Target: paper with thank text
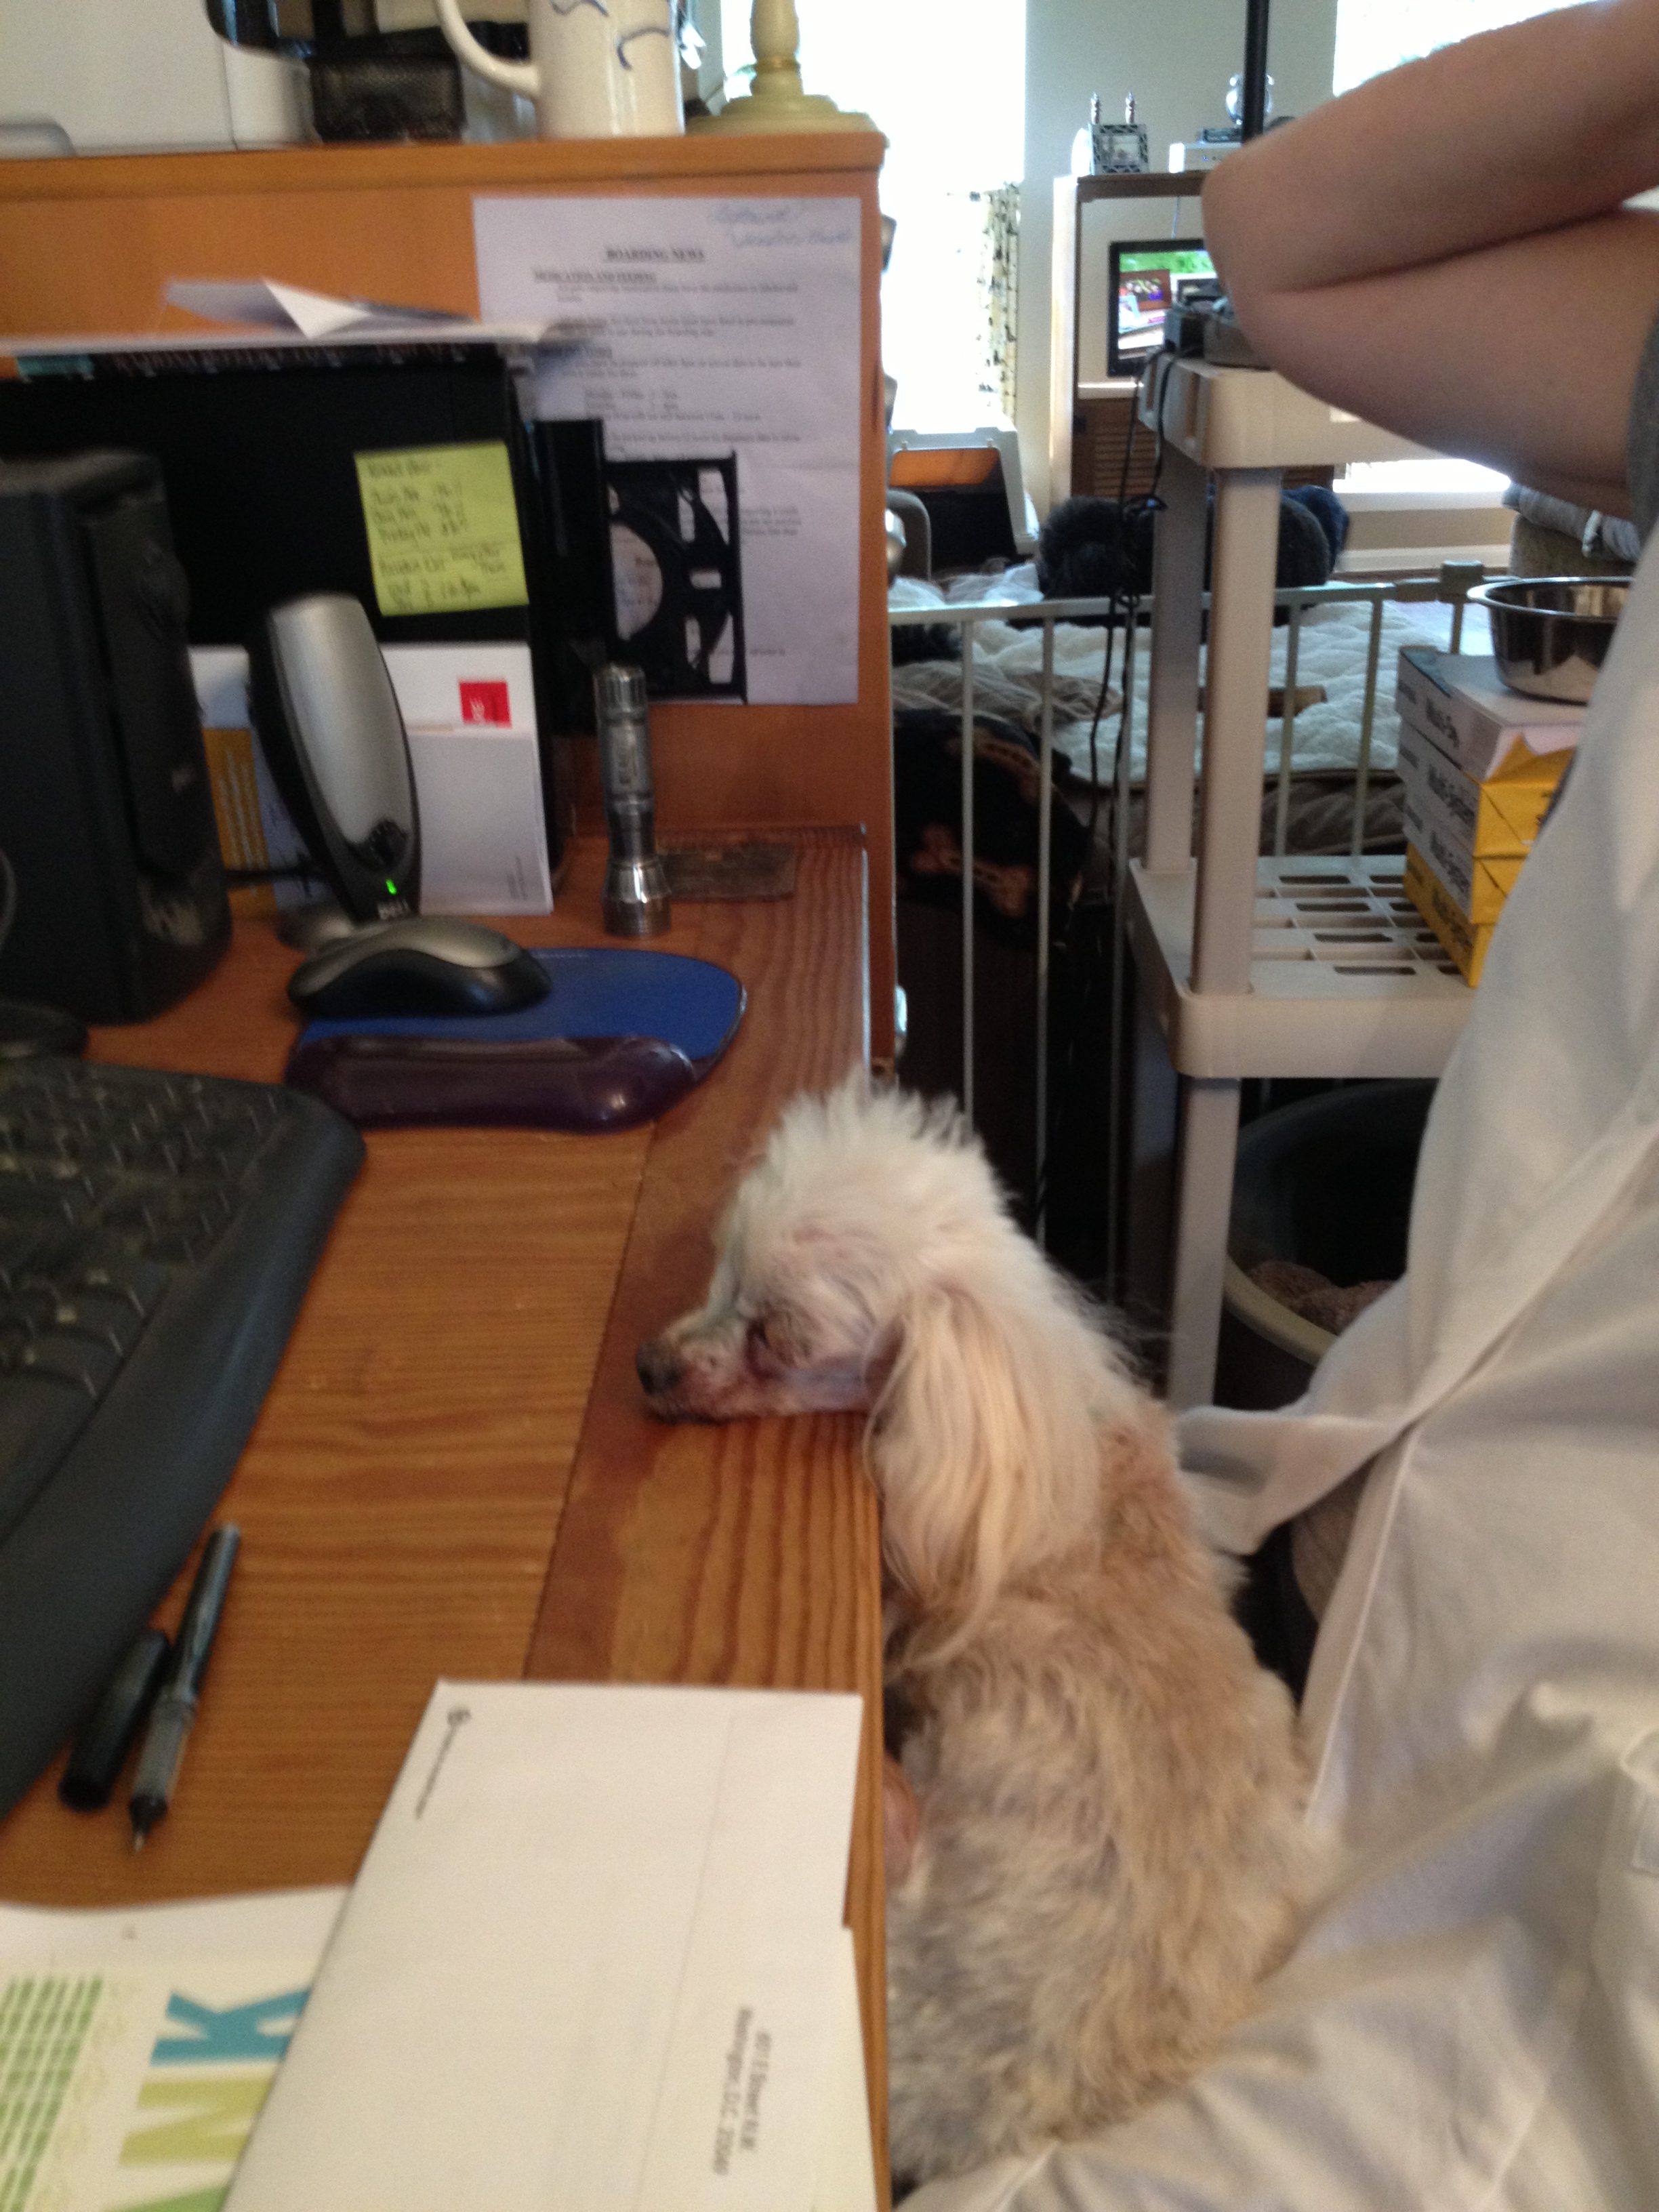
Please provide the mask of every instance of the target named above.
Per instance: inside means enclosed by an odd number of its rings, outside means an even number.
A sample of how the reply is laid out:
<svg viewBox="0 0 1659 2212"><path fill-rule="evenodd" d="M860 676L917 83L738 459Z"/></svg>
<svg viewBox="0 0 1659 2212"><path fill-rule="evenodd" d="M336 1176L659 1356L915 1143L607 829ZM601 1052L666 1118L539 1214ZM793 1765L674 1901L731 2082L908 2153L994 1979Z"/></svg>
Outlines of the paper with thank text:
<svg viewBox="0 0 1659 2212"><path fill-rule="evenodd" d="M750 702L794 704L853 702L857 693L861 208L854 198L478 198L473 202L479 289L484 314L599 325L593 337L567 353L544 355L537 374L537 411L543 419L601 417L610 459L738 458L739 551Z"/></svg>
<svg viewBox="0 0 1659 2212"><path fill-rule="evenodd" d="M238 2172L226 2211L452 2212L460 2204L520 2212L810 2212L815 2194L837 2003L838 1949L861 1715L858 1698L799 1693L522 1684L441 1684L429 1705L322 1966L302 2022Z"/></svg>
<svg viewBox="0 0 1659 2212"><path fill-rule="evenodd" d="M203 2212L217 2206L286 2046L344 1894L336 1888L137 1908L64 1912L0 1905L0 2205L12 2212Z"/></svg>

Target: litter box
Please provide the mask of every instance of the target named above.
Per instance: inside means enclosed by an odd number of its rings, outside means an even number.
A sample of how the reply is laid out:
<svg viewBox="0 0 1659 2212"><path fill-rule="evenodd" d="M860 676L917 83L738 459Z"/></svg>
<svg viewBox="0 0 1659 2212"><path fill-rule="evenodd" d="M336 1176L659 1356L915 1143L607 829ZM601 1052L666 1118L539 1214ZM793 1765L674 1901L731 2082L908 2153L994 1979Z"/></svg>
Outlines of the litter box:
<svg viewBox="0 0 1659 2212"><path fill-rule="evenodd" d="M1234 1186L1217 1377L1217 1402L1255 1410L1279 1407L1302 1395L1334 1337L1251 1282L1247 1270L1268 1259L1299 1261L1344 1286L1403 1273L1411 1197L1424 1127L1435 1085L1430 1081L1392 1081L1347 1085L1268 1111L1240 1131Z"/></svg>

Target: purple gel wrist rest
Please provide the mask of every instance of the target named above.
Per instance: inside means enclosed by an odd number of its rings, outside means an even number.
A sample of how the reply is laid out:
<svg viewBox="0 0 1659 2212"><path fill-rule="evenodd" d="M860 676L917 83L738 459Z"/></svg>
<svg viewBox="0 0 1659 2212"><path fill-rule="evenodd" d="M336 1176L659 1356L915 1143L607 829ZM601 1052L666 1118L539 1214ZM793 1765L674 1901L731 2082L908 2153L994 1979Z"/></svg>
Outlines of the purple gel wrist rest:
<svg viewBox="0 0 1659 2212"><path fill-rule="evenodd" d="M303 1027L289 1059L285 1080L315 1094L356 1123L514 1124L580 1132L620 1131L657 1118L685 1095L717 1063L739 1024L747 1000L741 983L725 969L688 956L633 949L590 948L536 951L532 956L550 976L550 994L534 1006L497 1015L441 1018L405 1016L313 1022Z"/></svg>

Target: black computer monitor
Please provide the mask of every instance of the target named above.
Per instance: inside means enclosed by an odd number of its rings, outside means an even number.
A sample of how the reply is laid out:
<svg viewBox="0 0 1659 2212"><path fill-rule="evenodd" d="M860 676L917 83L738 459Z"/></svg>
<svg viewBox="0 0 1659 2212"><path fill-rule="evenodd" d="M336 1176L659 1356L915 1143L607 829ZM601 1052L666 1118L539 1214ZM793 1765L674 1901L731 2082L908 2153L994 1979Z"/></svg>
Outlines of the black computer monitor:
<svg viewBox="0 0 1659 2212"><path fill-rule="evenodd" d="M1214 287L1215 268L1201 239L1115 240L1110 246L1108 374L1114 377L1136 374L1144 359L1162 347L1164 314L1194 289Z"/></svg>

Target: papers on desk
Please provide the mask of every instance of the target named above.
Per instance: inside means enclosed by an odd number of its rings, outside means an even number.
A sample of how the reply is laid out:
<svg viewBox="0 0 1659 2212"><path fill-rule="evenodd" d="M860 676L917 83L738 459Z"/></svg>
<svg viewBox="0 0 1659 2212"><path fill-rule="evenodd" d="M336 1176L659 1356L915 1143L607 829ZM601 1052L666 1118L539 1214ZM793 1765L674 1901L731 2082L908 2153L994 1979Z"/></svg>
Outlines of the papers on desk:
<svg viewBox="0 0 1659 2212"><path fill-rule="evenodd" d="M518 644L476 642L465 646L387 646L384 655L406 727L422 830L422 907L428 913L547 914L554 907L529 647Z"/></svg>
<svg viewBox="0 0 1659 2212"><path fill-rule="evenodd" d="M462 2206L505 2212L876 2212L852 1936L841 1924L860 1720L857 1698L760 1692L440 1684L355 1887L129 1910L64 1912L0 1906L0 2205L17 2212L454 2212Z"/></svg>
<svg viewBox="0 0 1659 2212"><path fill-rule="evenodd" d="M841 1926L861 1713L856 1697L693 1689L440 1684L423 1719L227 2203L227 2211L450 2212L465 2204L499 2212L868 2212L874 2202L848 1939Z"/></svg>
<svg viewBox="0 0 1659 2212"><path fill-rule="evenodd" d="M219 2203L291 2033L345 1892L330 1888L131 1910L60 1912L0 1905L0 2203L10 2212L204 2212Z"/></svg>
<svg viewBox="0 0 1659 2212"><path fill-rule="evenodd" d="M599 330L589 343L538 362L536 405L542 419L603 417L607 460L708 460L735 453L750 702L838 704L857 699L860 204L854 198L745 199L721 196L676 198L478 198L473 202L480 297L485 313Z"/></svg>
<svg viewBox="0 0 1659 2212"><path fill-rule="evenodd" d="M206 319L297 333L314 340L350 332L364 334L417 327L460 325L465 331L470 319L459 314L325 295L273 280L262 278L240 282L171 282L167 288L167 302Z"/></svg>
<svg viewBox="0 0 1659 2212"><path fill-rule="evenodd" d="M132 332L0 336L0 357L21 375L91 373L101 357L155 355L232 355L252 350L488 344L516 356L570 346L592 333L591 322L574 325L510 320L483 323L450 312L330 297L269 278L227 282L173 282L167 289L167 301L208 321L235 327Z"/></svg>

